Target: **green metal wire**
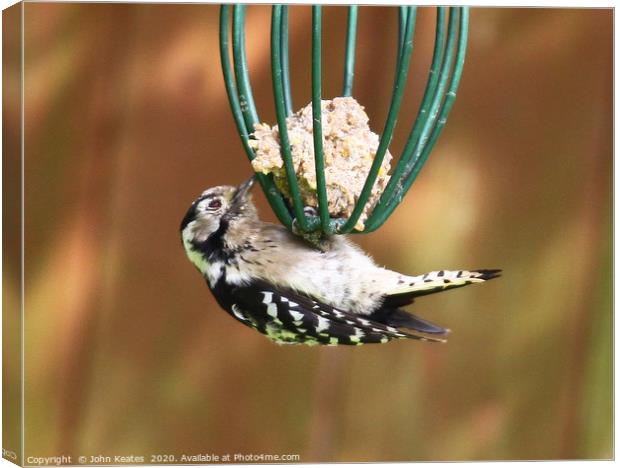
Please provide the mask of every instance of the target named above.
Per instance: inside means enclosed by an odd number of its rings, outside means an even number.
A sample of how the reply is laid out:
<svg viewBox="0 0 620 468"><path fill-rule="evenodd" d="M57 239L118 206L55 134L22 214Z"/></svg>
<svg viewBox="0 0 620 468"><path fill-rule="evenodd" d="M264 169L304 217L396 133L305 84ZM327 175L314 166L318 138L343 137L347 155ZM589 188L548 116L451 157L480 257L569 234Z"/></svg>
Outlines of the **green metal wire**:
<svg viewBox="0 0 620 468"><path fill-rule="evenodd" d="M439 75L437 87L431 105L429 118L425 121L416 145L413 150L414 157L413 161L408 161L405 174L399 182L400 187L390 191L388 186L384 193L391 197L387 207L380 202L373 211L380 214L376 220L369 220L367 228L368 232L375 230L383 224L402 200L403 196L410 188L427 159L445 124L449 113L454 103L464 64L468 31L468 9L452 7L450 11L448 30L448 40ZM455 50L457 22L459 26L458 44L455 54ZM402 158L407 158L409 141L404 151ZM451 66L455 58L454 69L450 77ZM450 82L447 93L444 92L449 78Z"/></svg>
<svg viewBox="0 0 620 468"><path fill-rule="evenodd" d="M296 177L286 123L287 110L286 103L286 94L285 87L287 82L284 78L282 55L282 40L281 36L282 30L282 6L277 5L272 10L271 46L272 62L272 77L274 96L274 100L280 140L281 152L283 159L290 193L293 203L293 207L296 220L300 229L305 232L309 232L309 226L303 212L303 204L298 183Z"/></svg>
<svg viewBox="0 0 620 468"><path fill-rule="evenodd" d="M229 43L228 36L228 28L223 26L220 30L220 57L222 65L224 80L232 111L239 134L240 133L243 146L250 159L253 159L254 155L252 150L248 143L248 134L241 110L235 85L235 81L232 75L231 67L228 52ZM228 25L229 6L224 6L220 12L220 22Z"/></svg>
<svg viewBox="0 0 620 468"><path fill-rule="evenodd" d="M350 6L348 10L347 32L346 39L345 59L344 78L343 89L342 96L346 97L351 96L353 83L355 58L356 34L357 29L358 7L356 6Z"/></svg>
<svg viewBox="0 0 620 468"><path fill-rule="evenodd" d="M254 124L259 123L258 116L254 102L249 77L245 46L245 6L241 5L237 5L233 7L233 54L235 75L236 77L241 108L247 128L253 128Z"/></svg>
<svg viewBox="0 0 620 468"><path fill-rule="evenodd" d="M407 22L407 18L409 11L409 7L403 6L399 6L398 17L399 18L398 25L398 42L397 63L397 67L399 66L399 62L402 55L402 51L405 39L406 26Z"/></svg>
<svg viewBox="0 0 620 468"><path fill-rule="evenodd" d="M382 195L366 223L366 227L370 232L383 224L387 218L386 213L386 207L393 198L403 196L403 179L411 169L411 160L413 156L415 147L419 142L423 127L430 115L430 106L437 89L439 78L439 71L442 66L444 54L445 36L445 7L437 7L435 45L426 88L422 100L413 128L409 135L402 154Z"/></svg>
<svg viewBox="0 0 620 468"><path fill-rule="evenodd" d="M373 187L375 183L389 144L392 138L401 104L413 49L413 36L415 27L416 11L416 7L407 7L405 27L401 52L397 60L397 66L395 74L395 81L388 115L379 145L368 175L357 201L353 211L346 223L342 227L339 232L344 233L351 232L357 223L370 196Z"/></svg>
<svg viewBox="0 0 620 468"><path fill-rule="evenodd" d="M407 14L407 7L403 6L399 6L398 40L398 55L400 56L404 41L404 35L406 26Z"/></svg>
<svg viewBox="0 0 620 468"><path fill-rule="evenodd" d="M321 86L321 16L321 6L312 6L312 99L314 153L318 203L322 229L325 234L331 234L330 219L328 208L324 162L321 105Z"/></svg>
<svg viewBox="0 0 620 468"><path fill-rule="evenodd" d="M230 7L227 5L223 5L220 11L220 56L226 89L227 94L233 116L238 132L241 136L242 144L250 161L255 157L254 153L249 144L249 135L242 111L237 89L235 85L236 81L233 75L232 69L229 57L229 37L228 33L229 13ZM257 174L257 178L271 206L279 221L285 226L290 229L292 225L292 218L282 196L270 177L261 174Z"/></svg>
<svg viewBox="0 0 620 468"><path fill-rule="evenodd" d="M459 71L453 71L445 98L441 107L436 125L432 128L432 132L428 141L424 146L416 161L411 173L408 177L405 187L408 190L426 161L431 151L446 123L448 115L455 102L456 95L462 74L462 69L464 64L468 31L468 10L461 10L459 22L459 37L454 68ZM450 23L448 33L449 39L447 51L451 51L454 47L454 36L450 34L451 30L455 30L456 26L457 18L459 18L459 9L454 7L450 9ZM451 64L447 63L443 65L447 76L450 65Z"/></svg>
<svg viewBox="0 0 620 468"><path fill-rule="evenodd" d="M280 52L282 64L281 68L282 72L282 76L284 93L284 98L286 110L286 115L291 116L293 107L292 101L290 83L289 62L288 39L288 6L281 6L282 11L280 21Z"/></svg>
<svg viewBox="0 0 620 468"><path fill-rule="evenodd" d="M313 135L319 216L305 216L303 202L294 168L286 124L286 117L291 115L293 108L289 72L288 21L288 6L274 5L272 15L271 48L274 100L280 137L281 151L291 198L291 206L284 200L270 176L259 174L258 178L276 215L284 225L310 239L322 234L356 232L354 229L368 201L395 129L412 55L416 16L416 7L399 6L398 22L397 63L388 115L374 160L352 213L348 219L331 219L328 210L321 119L321 6L312 6L312 93ZM389 182L365 224L364 232L374 231L384 223L401 201L421 170L442 130L453 105L463 69L467 41L469 16L467 7L450 7L446 31L446 7L437 7L437 14L434 51L428 79L418 112L402 153L394 169ZM232 44L233 70L230 63L228 30L230 5L222 5L220 16L220 52L226 89L234 119L245 150L250 160L255 157L249 142L249 132L259 120L252 94L245 52L244 24L245 20L245 5L232 6ZM343 96L351 96L353 85L358 7L350 5L348 14L343 85Z"/></svg>

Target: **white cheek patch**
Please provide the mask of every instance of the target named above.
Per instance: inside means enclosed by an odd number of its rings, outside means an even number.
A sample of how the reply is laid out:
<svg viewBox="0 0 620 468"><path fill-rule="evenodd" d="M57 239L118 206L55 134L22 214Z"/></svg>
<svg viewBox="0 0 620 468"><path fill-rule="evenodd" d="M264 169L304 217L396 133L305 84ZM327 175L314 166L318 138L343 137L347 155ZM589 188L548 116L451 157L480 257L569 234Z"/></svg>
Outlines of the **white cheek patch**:
<svg viewBox="0 0 620 468"><path fill-rule="evenodd" d="M219 225L219 220L214 218L211 216L204 216L199 219L195 220L188 224L187 229L191 236L191 240L195 241L202 242L206 241L210 235L218 229Z"/></svg>

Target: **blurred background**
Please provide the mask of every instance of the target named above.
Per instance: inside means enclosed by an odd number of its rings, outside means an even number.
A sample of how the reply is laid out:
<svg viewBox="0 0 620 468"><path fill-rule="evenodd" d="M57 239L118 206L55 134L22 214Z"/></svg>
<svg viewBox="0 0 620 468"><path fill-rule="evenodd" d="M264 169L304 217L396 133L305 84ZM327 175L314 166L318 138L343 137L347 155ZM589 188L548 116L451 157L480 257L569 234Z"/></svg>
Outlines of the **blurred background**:
<svg viewBox="0 0 620 468"><path fill-rule="evenodd" d="M404 341L357 348L279 347L221 311L182 250L177 226L192 200L208 186L239 183L251 173L228 108L218 56L218 6L211 5L25 4L25 122L26 238L25 279L26 456L81 455L167 454L226 453L299 454L301 462L612 458L612 11L608 9L472 9L467 61L457 101L435 150L401 206L377 233L354 237L380 264L412 275L438 269L503 268L505 276L488 284L421 298L412 310L453 330L446 346ZM387 113L396 54L397 13L391 8L363 7L360 11L354 96L367 110L372 128L379 134ZM248 60L261 121L274 123L269 52L269 7L249 7L247 22ZM434 35L434 9L419 10L411 77L391 151L399 155L426 82ZM291 10L291 64L295 109L310 102L310 8L299 6ZM342 81L346 8L330 7L324 9L324 98L338 96ZM17 308L19 255L5 251L5 298ZM261 192L254 191L263 219L275 220ZM18 105L5 100L5 118L19 122ZM19 81L17 55L4 80ZM19 379L19 365L8 365L9 378Z"/></svg>

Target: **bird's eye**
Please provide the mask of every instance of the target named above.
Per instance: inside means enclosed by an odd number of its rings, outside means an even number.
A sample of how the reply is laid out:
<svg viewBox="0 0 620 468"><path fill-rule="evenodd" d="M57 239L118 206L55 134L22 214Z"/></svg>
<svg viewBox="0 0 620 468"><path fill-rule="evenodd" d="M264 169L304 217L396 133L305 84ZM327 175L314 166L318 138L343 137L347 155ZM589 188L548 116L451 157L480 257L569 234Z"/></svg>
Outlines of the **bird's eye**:
<svg viewBox="0 0 620 468"><path fill-rule="evenodd" d="M213 211L218 209L221 208L222 204L221 200L219 199L213 199L207 204L207 208L210 210L214 210Z"/></svg>

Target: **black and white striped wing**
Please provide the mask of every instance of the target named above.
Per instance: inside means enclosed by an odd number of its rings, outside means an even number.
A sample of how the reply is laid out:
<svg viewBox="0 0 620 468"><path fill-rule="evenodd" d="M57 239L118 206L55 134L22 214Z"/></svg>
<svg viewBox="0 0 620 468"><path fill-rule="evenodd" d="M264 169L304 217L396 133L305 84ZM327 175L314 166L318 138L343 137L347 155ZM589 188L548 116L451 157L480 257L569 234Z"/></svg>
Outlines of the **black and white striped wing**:
<svg viewBox="0 0 620 468"><path fill-rule="evenodd" d="M276 287L264 282L256 282L249 285L231 287L227 298L229 302L225 307L236 319L266 335L276 343L297 343L329 345L359 345L369 343L384 343L393 339L408 338L429 341L444 341L443 339L405 332L349 312L338 309L294 291Z"/></svg>

